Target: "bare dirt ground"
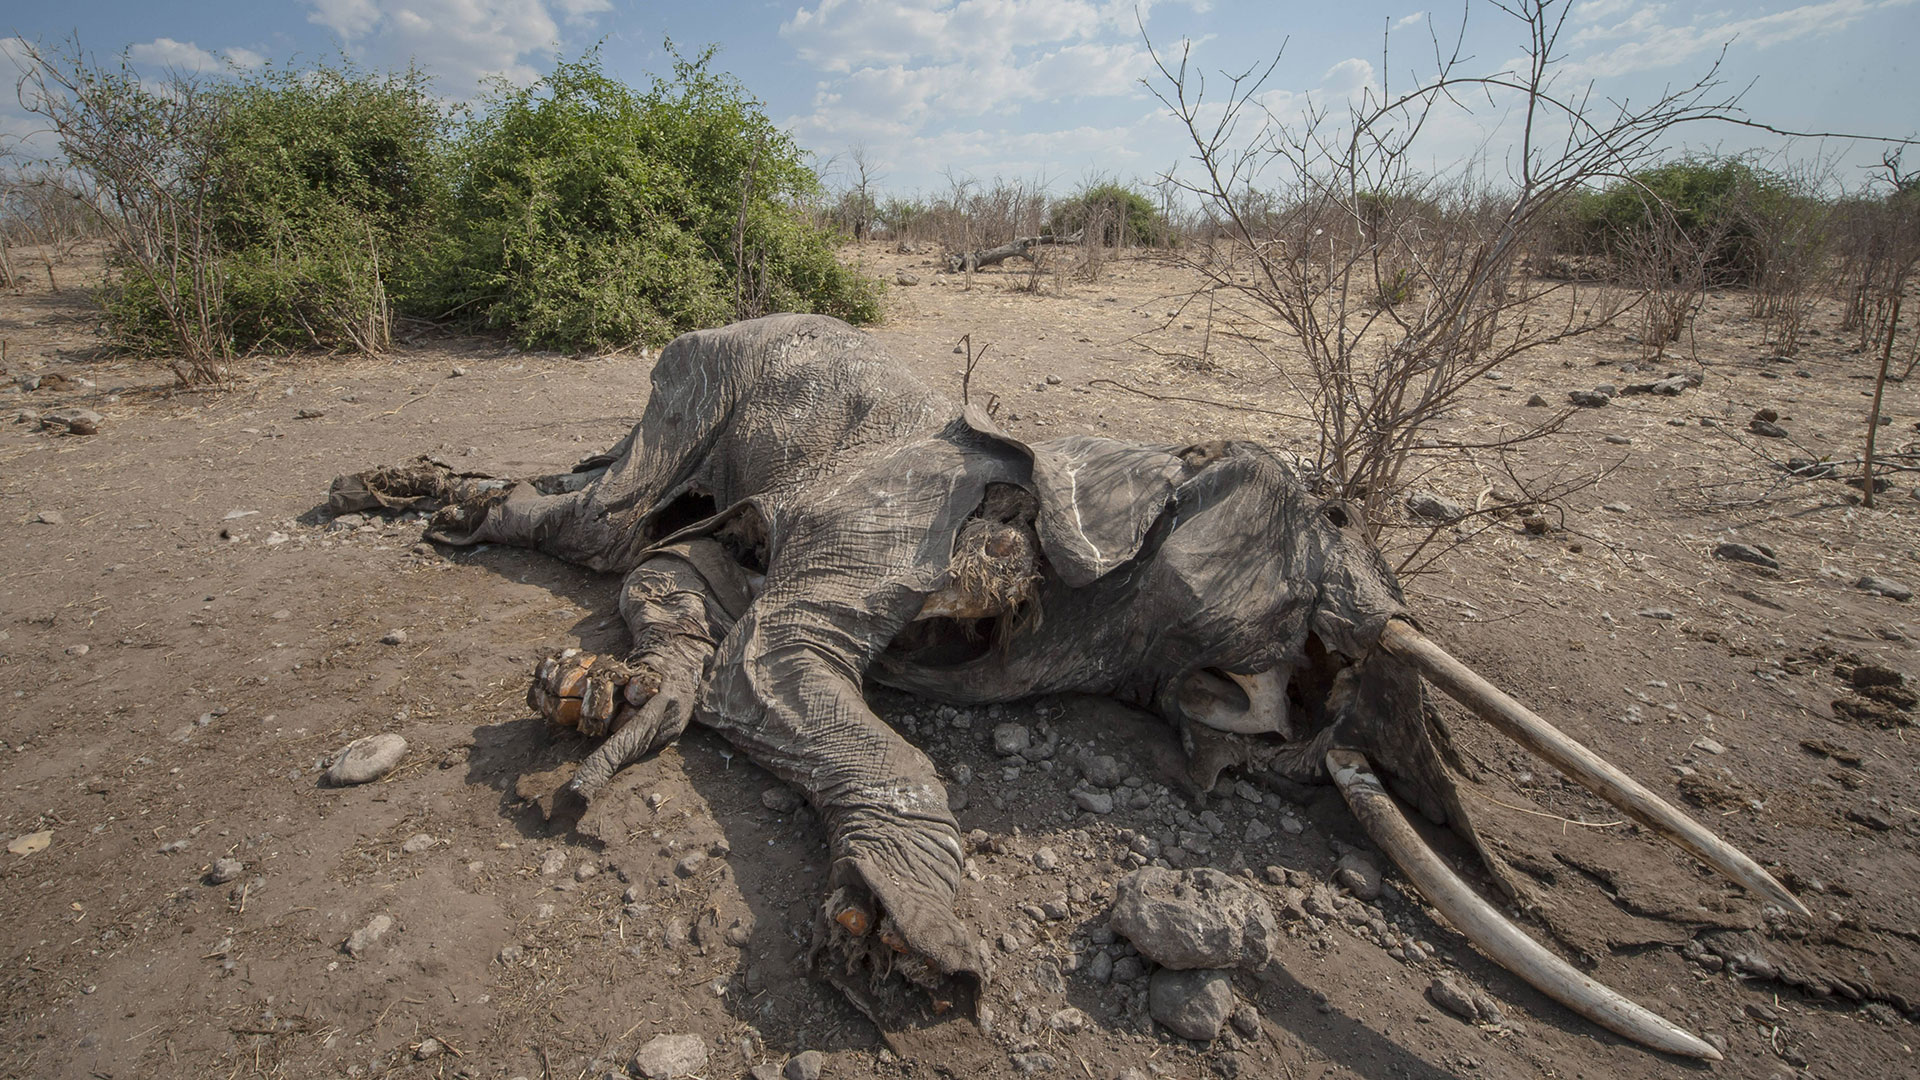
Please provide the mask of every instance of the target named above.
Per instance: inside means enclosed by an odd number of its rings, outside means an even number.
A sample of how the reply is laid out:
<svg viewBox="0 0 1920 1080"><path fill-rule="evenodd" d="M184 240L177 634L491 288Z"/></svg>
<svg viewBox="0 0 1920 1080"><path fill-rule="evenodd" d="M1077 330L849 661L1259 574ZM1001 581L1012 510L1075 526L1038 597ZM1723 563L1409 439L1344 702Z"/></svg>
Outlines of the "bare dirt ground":
<svg viewBox="0 0 1920 1080"><path fill-rule="evenodd" d="M532 659L561 645L622 649L612 581L523 551L422 546L419 521L327 517L323 497L334 475L430 452L498 474L547 472L614 443L644 408L648 357L568 358L423 331L379 360L250 361L226 393L170 393L164 374L100 354L85 280L98 255L0 298L7 377L57 371L92 383L12 393L0 418L0 835L28 854L0 853L0 1073L17 1077L316 1076L601 1077L661 1032L700 1035L715 1079L818 1049L828 1078L1045 1074L1109 1080L1131 1067L1160 1078L1920 1076L1911 1021L1920 930L1920 779L1904 713L1866 709L1837 672L1867 661L1915 677L1915 606L1856 588L1862 576L1920 580L1920 504L1907 471L1870 511L1838 480L1790 479L1767 459L1859 453L1872 369L1828 310L1792 361L1774 362L1739 293L1709 298L1689 357L1659 366L1704 374L1699 389L1585 410L1520 460L1526 476L1612 467L1540 536L1502 519L1405 584L1428 630L1478 668L1776 871L1832 932L1852 934L1861 1002L1796 988L1753 956L1721 955L1641 917L1607 866L1579 865L1604 899L1586 949L1595 976L1727 1048L1712 1068L1649 1054L1574 1017L1482 958L1405 889L1322 917L1295 915L1274 968L1235 982L1260 1023L1204 1046L1175 1039L1146 1018L1141 964L1103 930L1114 883L1144 849L1247 874L1281 904L1269 867L1324 885L1343 845L1367 846L1335 795L1184 794L1178 746L1158 724L1075 699L960 712L880 692L880 708L947 770L975 845L960 910L998 955L984 1062L898 1056L834 990L806 976L806 944L826 865L817 819L780 801L770 778L702 730L621 775L587 823L546 816L550 793L590 747L531 718L521 699ZM990 348L972 383L1025 438L1088 431L1167 442L1237 434L1288 445L1304 433L1275 417L1159 397L1288 405L1256 342L1199 353L1204 320L1170 302L1185 276L1153 256L1111 262L1100 279L1023 293L1021 270L936 282L931 260L871 245L854 254L886 277L912 272L876 333L905 365L958 397L961 335ZM1590 824L1518 816L1610 845L1611 858L1693 882L1756 940L1790 943L1802 934L1630 827L1469 721L1459 739L1517 807ZM1526 399L1645 379L1625 326L1527 357L1481 385L1441 433L1498 433L1540 414ZM328 758L355 737L390 730L409 740L404 763L381 783L334 789L319 782ZM1510 482L1484 453L1434 450L1426 484L1468 505ZM1492 992L1508 1022L1469 1025L1426 998L1431 978L1450 971ZM1081 813L1071 795L1090 751L1115 755L1130 778L1112 815ZM1912 450L1920 403L1911 383L1890 387L1883 448ZM73 404L104 415L98 435L58 435L13 417ZM989 734L1009 719L1031 725L1051 757L999 760ZM1778 571L1714 558L1727 539L1771 548ZM1745 433L1760 408L1776 409L1795 446ZM343 944L383 915L392 927L356 957ZM209 883L220 858L242 864L231 881ZM1403 553L1421 533L1395 528L1386 543Z"/></svg>

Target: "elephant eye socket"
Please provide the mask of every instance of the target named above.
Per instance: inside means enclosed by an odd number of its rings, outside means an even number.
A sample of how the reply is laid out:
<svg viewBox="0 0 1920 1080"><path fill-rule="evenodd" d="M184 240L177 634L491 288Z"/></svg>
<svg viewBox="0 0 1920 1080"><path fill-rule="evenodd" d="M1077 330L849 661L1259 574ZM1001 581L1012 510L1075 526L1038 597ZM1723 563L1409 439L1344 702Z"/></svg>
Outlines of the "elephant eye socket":
<svg viewBox="0 0 1920 1080"><path fill-rule="evenodd" d="M1323 509L1326 518L1338 528L1345 528L1349 523L1349 516L1343 507L1336 505L1329 505Z"/></svg>

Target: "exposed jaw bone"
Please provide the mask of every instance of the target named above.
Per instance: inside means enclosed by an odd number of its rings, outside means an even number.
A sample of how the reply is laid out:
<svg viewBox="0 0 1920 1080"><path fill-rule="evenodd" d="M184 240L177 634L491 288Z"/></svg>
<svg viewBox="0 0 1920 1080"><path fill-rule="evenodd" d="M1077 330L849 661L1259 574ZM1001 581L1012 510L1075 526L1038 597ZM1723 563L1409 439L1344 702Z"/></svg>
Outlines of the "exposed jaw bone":
<svg viewBox="0 0 1920 1080"><path fill-rule="evenodd" d="M1714 1047L1582 973L1526 935L1475 892L1417 835L1388 795L1365 758L1357 751L1333 749L1326 754L1326 768L1364 829L1444 918L1483 952L1535 988L1598 1025L1648 1047L1678 1055L1713 1060L1723 1057Z"/></svg>
<svg viewBox="0 0 1920 1080"><path fill-rule="evenodd" d="M1289 717L1287 687L1293 670L1288 666L1248 675L1205 669L1190 676L1190 684L1183 695L1183 703L1190 719L1216 730L1246 735L1276 734L1289 739L1293 734ZM1247 704L1243 709L1203 684L1222 675L1239 687L1246 697Z"/></svg>
<svg viewBox="0 0 1920 1080"><path fill-rule="evenodd" d="M1794 895L1744 853L1726 843L1691 818L1497 688L1404 622L1391 620L1381 635L1380 645L1411 664L1432 683L1508 736L1640 823L1648 827L1746 889L1798 915L1810 917L1810 912Z"/></svg>

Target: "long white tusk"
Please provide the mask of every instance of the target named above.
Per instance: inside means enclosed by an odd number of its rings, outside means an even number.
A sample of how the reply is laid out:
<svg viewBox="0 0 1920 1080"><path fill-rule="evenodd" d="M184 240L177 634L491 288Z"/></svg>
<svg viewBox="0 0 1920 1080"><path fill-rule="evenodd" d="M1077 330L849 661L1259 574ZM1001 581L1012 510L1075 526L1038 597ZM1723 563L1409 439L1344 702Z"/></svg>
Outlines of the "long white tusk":
<svg viewBox="0 0 1920 1080"><path fill-rule="evenodd" d="M1359 752L1335 748L1326 754L1327 769L1369 837L1390 857L1441 915L1483 952L1531 986L1602 1027L1645 1046L1673 1054L1713 1060L1723 1057L1714 1047L1582 973L1526 935L1475 892L1414 832Z"/></svg>
<svg viewBox="0 0 1920 1080"><path fill-rule="evenodd" d="M1390 619L1381 637L1380 645L1409 662L1438 687L1508 736L1622 811L1745 888L1801 916L1811 914L1797 898L1752 859L1503 692L1407 624Z"/></svg>

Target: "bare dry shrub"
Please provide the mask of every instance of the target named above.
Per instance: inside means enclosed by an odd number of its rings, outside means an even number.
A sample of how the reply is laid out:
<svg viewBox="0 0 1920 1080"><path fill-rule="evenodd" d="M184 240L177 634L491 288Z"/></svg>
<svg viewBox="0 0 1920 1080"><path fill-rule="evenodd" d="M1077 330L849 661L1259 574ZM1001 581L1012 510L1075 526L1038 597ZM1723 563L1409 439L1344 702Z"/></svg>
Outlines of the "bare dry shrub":
<svg viewBox="0 0 1920 1080"><path fill-rule="evenodd" d="M1424 429L1454 405L1472 381L1530 350L1589 331L1614 316L1614 296L1591 297L1574 282L1541 280L1520 271L1535 230L1573 193L1603 177L1628 175L1657 152L1658 139L1676 124L1725 112L1736 99L1717 97L1714 72L1645 106L1602 105L1557 83L1555 55L1567 5L1538 0L1501 9L1519 21L1531 42L1517 70L1470 76L1457 40L1450 53L1436 40L1437 73L1411 91L1367 90L1338 117L1316 102L1297 117L1275 115L1261 95L1273 66L1228 76L1224 91L1210 97L1204 76L1189 68L1187 47L1176 61L1154 50L1159 76L1151 88L1191 136L1198 175L1172 178L1203 205L1221 240L1189 264L1224 301L1296 346L1297 354L1275 364L1316 429L1315 465L1328 492L1363 503L1377 532ZM1498 182L1481 169L1442 180L1414 168L1419 135L1438 107L1471 96L1513 109L1522 132ZM1520 441L1552 431L1551 420L1518 437Z"/></svg>

